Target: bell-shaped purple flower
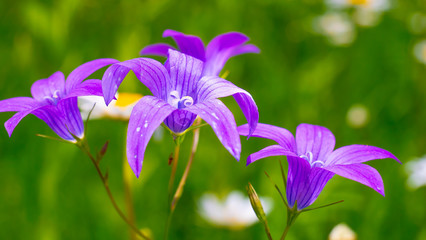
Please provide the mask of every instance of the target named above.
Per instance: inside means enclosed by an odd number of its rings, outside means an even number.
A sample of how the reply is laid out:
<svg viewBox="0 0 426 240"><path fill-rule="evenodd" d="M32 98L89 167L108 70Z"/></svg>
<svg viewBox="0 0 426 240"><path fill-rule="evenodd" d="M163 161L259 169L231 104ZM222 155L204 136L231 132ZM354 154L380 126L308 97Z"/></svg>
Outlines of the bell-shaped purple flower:
<svg viewBox="0 0 426 240"><path fill-rule="evenodd" d="M215 76L202 76L203 62L188 55L169 49L168 59L164 65L157 61L147 58L138 58L114 64L107 69L103 77L103 92L107 106L111 102L121 83L130 70L134 72L139 80L151 91L154 96L145 96L134 107L130 117L127 135L127 156L130 166L138 178L140 173L146 147L154 131L163 121L170 130L177 134L183 133L193 122L197 115L203 119L209 124L223 145L238 160L240 156L241 146L234 117L232 113L218 98L229 96L233 95L248 120L250 132L254 131L258 121L258 109L251 95L246 91L226 80Z"/></svg>
<svg viewBox="0 0 426 240"><path fill-rule="evenodd" d="M258 53L260 52L259 48L254 45L245 43L250 39L245 35L238 32L231 32L220 35L212 39L205 49L204 44L200 38L196 36L183 34L183 33L172 30L165 30L163 33L163 37L172 37L178 46L177 50L183 53L196 58L204 62L204 66L202 76L218 76L228 59L234 56L247 53ZM140 55L153 55L167 57L169 49L177 49L165 43L160 43L147 46L141 50Z"/></svg>
<svg viewBox="0 0 426 240"><path fill-rule="evenodd" d="M50 77L36 81L31 88L32 97L18 97L2 100L0 102L0 112L18 112L5 122L5 127L10 137L17 124L28 114L32 114L44 121L61 138L68 141L76 141L72 135L82 139L84 132L84 127L81 115L78 108L77 101L77 96L82 96L95 95L102 96L102 85L100 80L87 80L83 82L83 80L99 69L108 65L119 61L112 59L100 59L88 62L78 67L68 76L66 81L63 73L59 72L53 73Z"/></svg>
<svg viewBox="0 0 426 240"><path fill-rule="evenodd" d="M296 139L288 130L278 127L265 124L258 124L256 129L252 136L270 139L278 143L278 145L272 145L250 155L247 160L247 165L253 162L266 157L283 155L287 156L289 166L286 193L289 206L293 207L296 202L298 210L305 208L312 204L316 199L328 181L336 174L361 183L375 190L384 196L384 190L383 181L379 173L374 168L362 163L364 162L376 159L392 158L401 163L394 155L387 151L378 147L363 145L351 145L342 147L333 151L335 144L335 138L331 131L324 127L307 124L301 124L297 127L296 134ZM237 128L241 135L247 136L249 133L249 128L246 124Z"/></svg>

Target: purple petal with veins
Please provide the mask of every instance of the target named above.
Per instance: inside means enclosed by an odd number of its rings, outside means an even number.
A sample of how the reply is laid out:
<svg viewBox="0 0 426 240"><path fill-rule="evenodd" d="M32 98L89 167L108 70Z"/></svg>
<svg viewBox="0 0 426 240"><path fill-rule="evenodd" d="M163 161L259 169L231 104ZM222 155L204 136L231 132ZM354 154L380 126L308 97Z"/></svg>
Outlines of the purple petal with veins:
<svg viewBox="0 0 426 240"><path fill-rule="evenodd" d="M342 147L333 151L335 144L335 139L331 131L324 127L307 124L301 124L297 127L296 140L288 130L274 126L260 123L257 127L252 136L270 139L278 143L280 145L272 145L252 154L248 158L248 164L263 158L270 156L285 155L289 164L286 191L287 198L290 208L296 204L299 211L313 204L329 180L336 174L361 183L384 195L384 188L382 179L379 173L374 168L361 163L376 159L391 158L399 161L394 155L387 151L377 147L361 145L353 145ZM247 124L238 128L239 134L246 136L249 134L249 128Z"/></svg>

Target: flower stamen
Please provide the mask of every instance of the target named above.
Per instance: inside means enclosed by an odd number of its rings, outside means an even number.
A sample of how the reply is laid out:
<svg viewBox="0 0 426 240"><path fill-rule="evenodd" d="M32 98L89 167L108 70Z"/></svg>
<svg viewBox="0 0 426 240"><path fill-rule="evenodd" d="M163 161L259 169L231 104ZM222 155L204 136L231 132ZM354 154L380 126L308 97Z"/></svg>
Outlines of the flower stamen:
<svg viewBox="0 0 426 240"><path fill-rule="evenodd" d="M320 160L315 160L314 162L313 157L313 156L312 152L308 151L306 154L302 155L299 156L299 157L304 159L310 163L311 167L322 167L324 166L324 162Z"/></svg>
<svg viewBox="0 0 426 240"><path fill-rule="evenodd" d="M192 97L188 96L183 96L182 98L180 97L178 92L176 91L171 91L169 95L170 96L169 101L170 104L175 107L179 109L181 109L193 105L194 101Z"/></svg>
<svg viewBox="0 0 426 240"><path fill-rule="evenodd" d="M58 101L60 98L59 94L59 90L58 90L54 91L54 92L52 96L47 96L43 97L43 99L48 101L49 103L53 105L57 105Z"/></svg>

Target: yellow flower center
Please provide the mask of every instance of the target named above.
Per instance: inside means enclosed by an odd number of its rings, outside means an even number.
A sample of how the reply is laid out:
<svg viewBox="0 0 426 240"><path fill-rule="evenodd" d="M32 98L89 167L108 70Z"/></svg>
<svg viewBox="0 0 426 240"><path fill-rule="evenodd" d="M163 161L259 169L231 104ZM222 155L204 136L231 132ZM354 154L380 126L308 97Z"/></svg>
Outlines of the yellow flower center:
<svg viewBox="0 0 426 240"><path fill-rule="evenodd" d="M136 102L143 97L143 95L135 93L118 93L117 98L117 100L115 104L118 107L126 107Z"/></svg>
<svg viewBox="0 0 426 240"><path fill-rule="evenodd" d="M354 5L367 5L365 6L369 5L371 0L347 0L349 4Z"/></svg>

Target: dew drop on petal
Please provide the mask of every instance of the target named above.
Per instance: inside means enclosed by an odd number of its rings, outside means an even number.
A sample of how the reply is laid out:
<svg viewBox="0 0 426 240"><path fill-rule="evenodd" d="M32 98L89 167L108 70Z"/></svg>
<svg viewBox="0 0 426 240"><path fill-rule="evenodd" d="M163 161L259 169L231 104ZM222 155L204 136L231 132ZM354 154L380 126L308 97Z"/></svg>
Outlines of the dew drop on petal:
<svg viewBox="0 0 426 240"><path fill-rule="evenodd" d="M147 128L148 126L148 121L145 121L144 126L144 128Z"/></svg>
<svg viewBox="0 0 426 240"><path fill-rule="evenodd" d="M218 116L214 113L211 114L211 115L218 120L219 120Z"/></svg>
<svg viewBox="0 0 426 240"><path fill-rule="evenodd" d="M137 158L137 155L134 155L134 158Z"/></svg>
<svg viewBox="0 0 426 240"><path fill-rule="evenodd" d="M139 132L140 132L140 129L142 128L138 127L137 127L136 131Z"/></svg>

